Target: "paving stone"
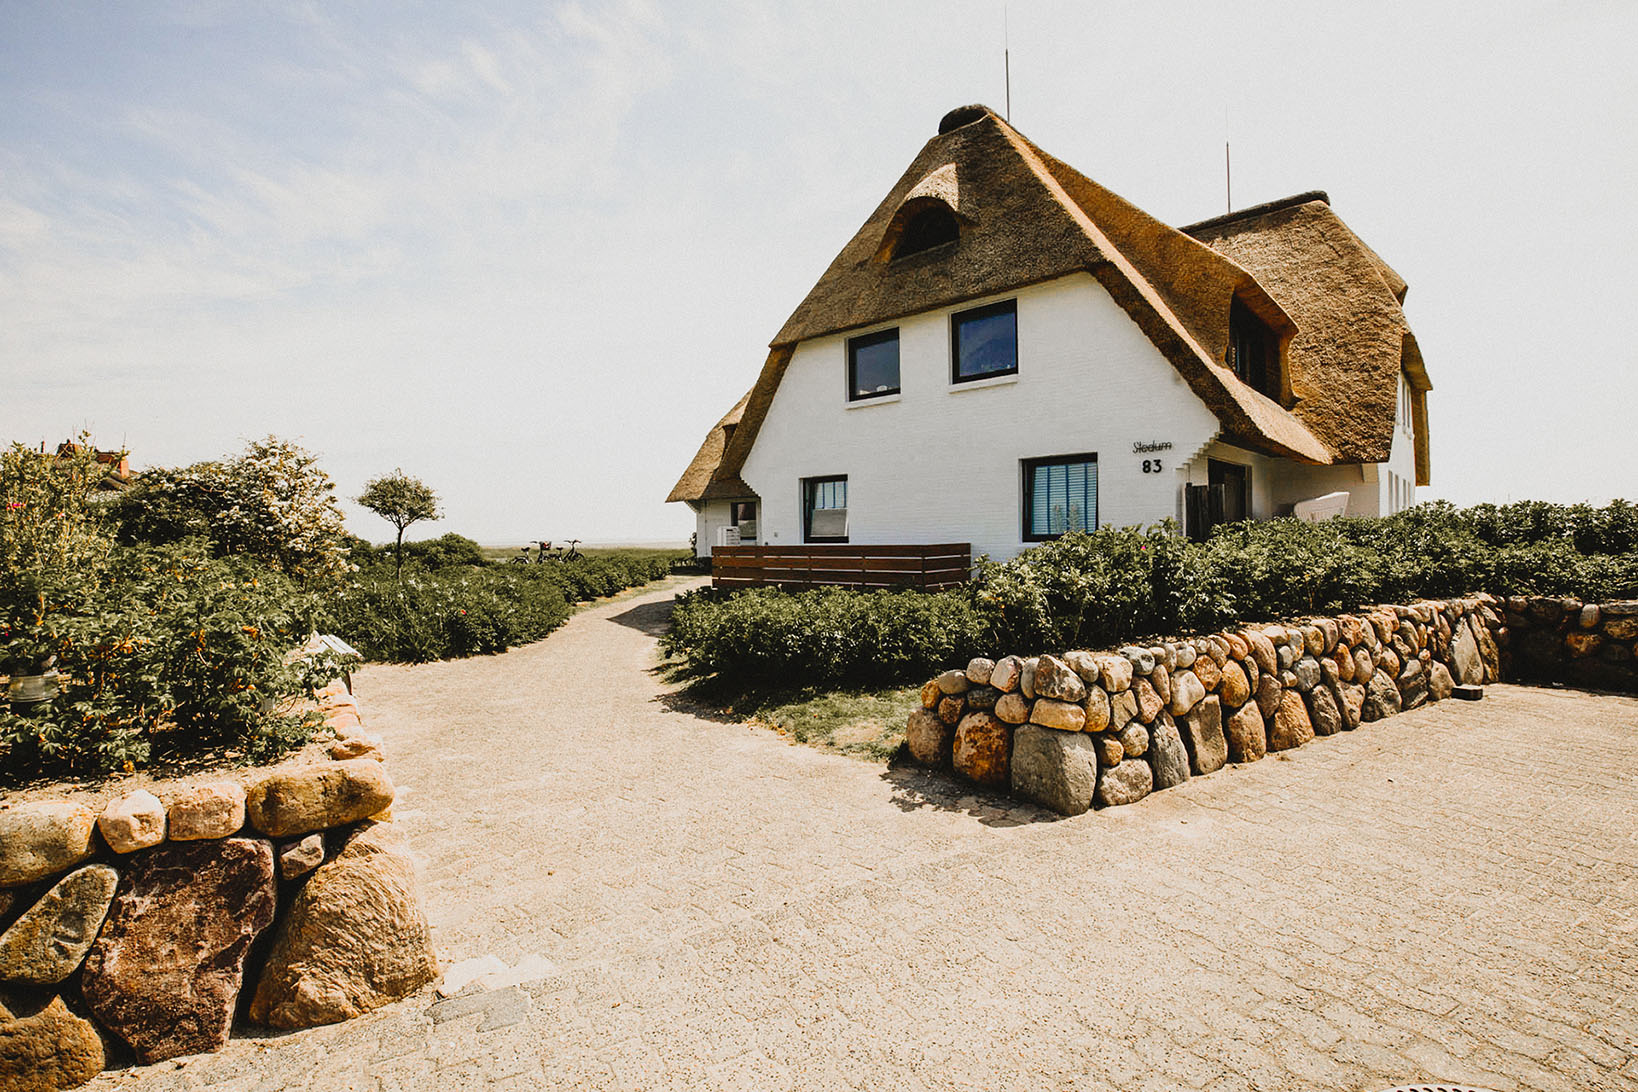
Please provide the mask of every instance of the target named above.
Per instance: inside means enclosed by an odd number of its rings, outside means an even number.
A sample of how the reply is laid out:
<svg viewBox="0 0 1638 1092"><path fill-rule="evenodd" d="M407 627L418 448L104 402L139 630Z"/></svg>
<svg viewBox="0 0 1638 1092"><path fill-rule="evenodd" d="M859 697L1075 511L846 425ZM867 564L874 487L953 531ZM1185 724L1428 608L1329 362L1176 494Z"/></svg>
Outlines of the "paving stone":
<svg viewBox="0 0 1638 1092"><path fill-rule="evenodd" d="M1638 708L1632 699L1498 685L1479 703L1445 702L1306 745L1286 760L1236 766L1129 805L1065 818L916 767L886 767L794 745L767 729L697 717L653 675L652 594L585 609L545 641L496 656L415 667L372 664L354 676L372 726L389 741L401 824L424 863L428 915L449 960L542 953L556 967L517 987L529 1004L520 1020L510 999L434 1025L431 990L346 1023L267 1039L239 1039L176 1070L146 1066L97 1077L92 1092L136 1089L719 1088L1059 1088L1093 1092L1388 1087L1438 1078L1405 1056L1410 1043L1433 1043L1500 1089L1630 1089L1638 1069L1607 1069L1584 1049L1593 1025L1638 1029L1621 970L1638 964L1638 935L1623 926L1638 868ZM580 695L561 711L550 695Z"/></svg>

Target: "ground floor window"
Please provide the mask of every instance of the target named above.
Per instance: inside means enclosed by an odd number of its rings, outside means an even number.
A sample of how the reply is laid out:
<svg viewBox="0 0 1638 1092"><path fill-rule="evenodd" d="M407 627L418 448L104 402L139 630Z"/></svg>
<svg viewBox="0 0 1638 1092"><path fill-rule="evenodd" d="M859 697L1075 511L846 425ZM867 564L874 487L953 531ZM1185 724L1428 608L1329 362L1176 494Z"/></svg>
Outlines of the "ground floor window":
<svg viewBox="0 0 1638 1092"><path fill-rule="evenodd" d="M738 530L741 542L754 542L757 538L757 513L758 501L738 501L731 504L731 522Z"/></svg>
<svg viewBox="0 0 1638 1092"><path fill-rule="evenodd" d="M1095 452L1026 460L1023 464L1023 519L1022 536L1025 541L1041 541L1073 531L1091 531L1097 528L1097 457Z"/></svg>
<svg viewBox="0 0 1638 1092"><path fill-rule="evenodd" d="M806 478L802 480L804 541L810 543L844 543L848 541L848 520L847 477L843 475Z"/></svg>

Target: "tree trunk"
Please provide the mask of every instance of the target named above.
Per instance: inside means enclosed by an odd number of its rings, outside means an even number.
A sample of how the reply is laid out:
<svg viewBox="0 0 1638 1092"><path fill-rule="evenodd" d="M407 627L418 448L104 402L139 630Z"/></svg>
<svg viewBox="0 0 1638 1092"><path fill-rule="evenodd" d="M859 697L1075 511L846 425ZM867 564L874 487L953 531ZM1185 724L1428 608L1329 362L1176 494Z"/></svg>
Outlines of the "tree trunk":
<svg viewBox="0 0 1638 1092"><path fill-rule="evenodd" d="M395 576L401 583L402 577L402 539L405 527L399 526L397 532L397 536L395 550Z"/></svg>

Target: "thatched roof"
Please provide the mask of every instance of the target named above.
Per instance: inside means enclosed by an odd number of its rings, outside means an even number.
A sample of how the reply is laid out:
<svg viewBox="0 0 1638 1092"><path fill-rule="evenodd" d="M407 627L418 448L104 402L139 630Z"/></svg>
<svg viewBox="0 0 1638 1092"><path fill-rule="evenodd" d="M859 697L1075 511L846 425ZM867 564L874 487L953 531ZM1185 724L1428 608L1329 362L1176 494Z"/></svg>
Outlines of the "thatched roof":
<svg viewBox="0 0 1638 1092"><path fill-rule="evenodd" d="M1328 446L1337 463L1383 462L1390 456L1400 373L1404 370L1412 387L1418 485L1429 479L1425 394L1431 388L1422 359L1401 308L1406 283L1335 215L1326 195L1315 191L1183 228L1250 271L1295 320L1299 330L1287 349L1293 413Z"/></svg>
<svg viewBox="0 0 1638 1092"><path fill-rule="evenodd" d="M729 440L740 421L752 393L747 392L724 417L717 422L708 433L697 453L667 498L667 502L755 497L755 493L738 476L738 464L729 473L723 465L723 457Z"/></svg>
<svg viewBox="0 0 1638 1092"><path fill-rule="evenodd" d="M1278 402L1245 385L1227 365L1230 302L1237 299L1259 316L1283 343L1295 343L1303 322L1233 250L1209 245L1160 222L1035 146L992 111L977 105L954 110L777 333L760 377L714 458L715 429L671 498L690 500L726 495L713 483L737 478L797 342L1019 289L1079 271L1094 275L1221 420L1225 439L1262 452L1320 465L1344 460L1289 405L1312 390L1297 391L1296 376L1281 376ZM947 207L960 226L960 241L894 259L893 247L910 216L936 202ZM1388 267L1358 243L1381 284L1404 286ZM1382 423L1392 430L1391 402ZM1239 225L1245 213L1223 220Z"/></svg>

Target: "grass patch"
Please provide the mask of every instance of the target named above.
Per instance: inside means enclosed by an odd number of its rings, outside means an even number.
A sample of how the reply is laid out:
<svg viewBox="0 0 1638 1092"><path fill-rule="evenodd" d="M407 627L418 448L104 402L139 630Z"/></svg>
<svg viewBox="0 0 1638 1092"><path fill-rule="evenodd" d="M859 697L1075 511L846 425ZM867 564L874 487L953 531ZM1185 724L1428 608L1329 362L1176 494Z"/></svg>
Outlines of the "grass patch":
<svg viewBox="0 0 1638 1092"><path fill-rule="evenodd" d="M727 690L715 679L697 681L687 688L688 697L727 715L772 730L798 743L879 763L891 762L904 743L907 717L919 704L919 687L790 690L786 689Z"/></svg>

